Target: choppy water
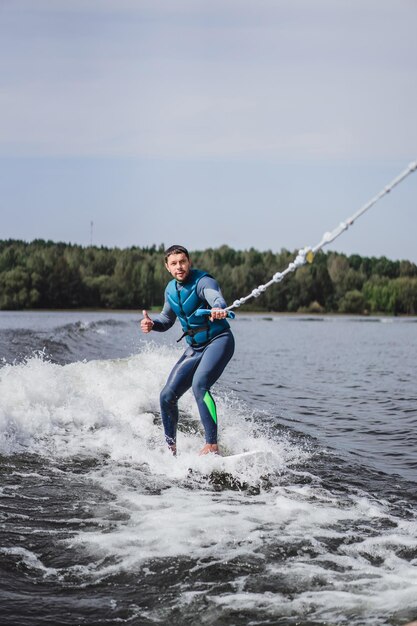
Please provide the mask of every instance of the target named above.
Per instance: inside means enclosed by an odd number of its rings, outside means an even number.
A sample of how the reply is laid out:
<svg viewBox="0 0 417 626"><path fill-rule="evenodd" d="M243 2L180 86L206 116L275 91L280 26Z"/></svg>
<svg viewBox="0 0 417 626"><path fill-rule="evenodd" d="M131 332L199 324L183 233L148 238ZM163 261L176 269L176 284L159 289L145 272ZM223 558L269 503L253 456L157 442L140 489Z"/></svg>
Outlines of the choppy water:
<svg viewBox="0 0 417 626"><path fill-rule="evenodd" d="M181 350L175 343L179 329L146 338L137 331L138 318L130 314L54 313L4 313L0 313L0 597L0 622L9 625L189 624L242 625L400 625L417 618L417 463L416 320L248 316L240 312L233 326L237 342L236 355L214 391L219 409L222 448L232 452L257 449L263 453L251 462L236 462L222 468L220 460L195 455L203 443L198 415L190 393L181 400L180 455L175 460L163 447L157 395Z"/></svg>

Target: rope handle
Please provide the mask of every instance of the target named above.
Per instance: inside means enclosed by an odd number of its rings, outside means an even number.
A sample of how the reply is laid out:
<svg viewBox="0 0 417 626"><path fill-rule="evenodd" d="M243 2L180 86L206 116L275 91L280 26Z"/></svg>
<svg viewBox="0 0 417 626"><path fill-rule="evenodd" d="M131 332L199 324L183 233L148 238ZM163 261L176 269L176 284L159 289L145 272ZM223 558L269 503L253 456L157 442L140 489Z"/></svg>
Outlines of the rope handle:
<svg viewBox="0 0 417 626"><path fill-rule="evenodd" d="M211 310L209 309L197 309L194 314L198 316L206 315L210 315L211 314ZM227 310L227 317L231 319L234 319L236 316L234 312L229 310Z"/></svg>

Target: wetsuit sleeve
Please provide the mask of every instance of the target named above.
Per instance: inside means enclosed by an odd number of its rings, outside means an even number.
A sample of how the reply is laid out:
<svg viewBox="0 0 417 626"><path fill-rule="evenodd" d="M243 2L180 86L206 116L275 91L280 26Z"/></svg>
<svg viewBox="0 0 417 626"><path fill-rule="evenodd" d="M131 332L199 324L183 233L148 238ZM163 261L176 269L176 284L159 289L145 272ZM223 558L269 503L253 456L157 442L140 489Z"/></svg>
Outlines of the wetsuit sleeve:
<svg viewBox="0 0 417 626"><path fill-rule="evenodd" d="M176 314L172 309L168 301L165 298L165 302L162 310L160 314L150 317L154 323L152 330L159 332L163 332L169 329L175 322L176 318Z"/></svg>
<svg viewBox="0 0 417 626"><path fill-rule="evenodd" d="M210 276L203 276L199 281L197 287L197 295L202 299L207 301L211 308L221 308L223 309L227 307L227 304L222 294L219 286L216 280Z"/></svg>

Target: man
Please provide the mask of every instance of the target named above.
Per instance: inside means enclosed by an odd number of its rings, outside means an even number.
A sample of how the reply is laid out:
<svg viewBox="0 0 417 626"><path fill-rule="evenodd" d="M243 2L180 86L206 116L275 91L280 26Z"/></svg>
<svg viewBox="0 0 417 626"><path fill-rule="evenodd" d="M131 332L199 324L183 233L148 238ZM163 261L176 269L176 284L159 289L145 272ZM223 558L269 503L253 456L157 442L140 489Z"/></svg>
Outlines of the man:
<svg viewBox="0 0 417 626"><path fill-rule="evenodd" d="M161 414L167 443L174 455L176 454L176 441L178 417L178 400L191 386L195 397L204 429L206 442L199 454L219 453L217 438L217 415L216 406L210 390L213 384L217 381L234 353L234 339L227 319L226 303L216 280L206 272L192 268L189 254L186 248L178 245L173 245L165 251L165 267L173 278L168 284L165 291L165 302L161 313L151 319L146 311L143 312L144 317L141 321L141 329L145 334L154 331L163 332L169 329L178 317L183 330L183 336L189 345L171 372L160 397ZM210 314L200 315L195 314L198 309L210 309Z"/></svg>

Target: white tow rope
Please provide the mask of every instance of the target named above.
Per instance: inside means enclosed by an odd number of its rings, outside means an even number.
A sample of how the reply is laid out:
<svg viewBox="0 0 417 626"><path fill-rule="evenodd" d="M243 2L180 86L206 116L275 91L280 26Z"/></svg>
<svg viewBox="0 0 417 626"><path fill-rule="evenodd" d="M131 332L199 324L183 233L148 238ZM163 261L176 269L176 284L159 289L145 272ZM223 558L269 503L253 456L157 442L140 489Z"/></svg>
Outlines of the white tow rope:
<svg viewBox="0 0 417 626"><path fill-rule="evenodd" d="M320 242L315 247L307 247L300 249L294 261L290 263L284 271L275 273L270 281L253 289L251 293L246 296L236 300L226 310L237 308L252 298L257 298L273 284L281 282L286 275L294 271L306 263L312 263L317 252L337 238L353 224L357 218L358 218L375 204L379 200L405 179L408 175L417 170L417 161L409 164L408 168L399 175L390 183L349 218L342 222L331 232L325 232Z"/></svg>

